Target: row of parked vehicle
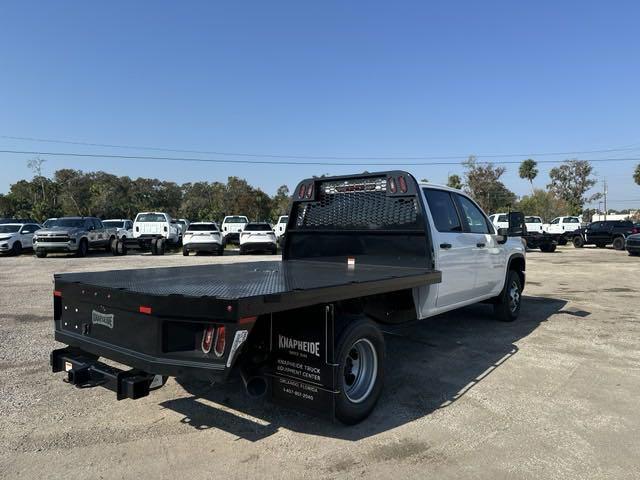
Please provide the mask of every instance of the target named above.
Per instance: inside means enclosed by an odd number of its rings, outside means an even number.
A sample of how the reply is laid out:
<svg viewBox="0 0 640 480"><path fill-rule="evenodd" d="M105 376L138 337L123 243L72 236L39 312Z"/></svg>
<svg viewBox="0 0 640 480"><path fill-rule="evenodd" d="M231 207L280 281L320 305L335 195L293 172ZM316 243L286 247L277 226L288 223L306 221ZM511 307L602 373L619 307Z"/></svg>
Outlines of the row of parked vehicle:
<svg viewBox="0 0 640 480"><path fill-rule="evenodd" d="M240 254L259 251L276 253L279 241L285 233L288 216L280 217L275 228L267 222L250 222L246 216L228 216L224 218L220 228L214 221L190 222L186 219L173 219L169 214L162 212L140 212L135 219L115 219L101 220L95 217L67 217L47 219L42 225L30 219L0 219L0 253L20 254L24 249L33 249L37 257L44 258L50 253L69 253L84 257L91 250L109 250L115 255L124 255L131 249L149 250L155 255L163 255L167 247L181 247L185 257L192 252L208 252L221 255L228 242L239 245Z"/></svg>
<svg viewBox="0 0 640 480"><path fill-rule="evenodd" d="M523 236L530 248L539 248L543 251L554 251L556 247L551 245L565 245L570 242L577 248L581 248L587 245L593 245L599 248L604 248L609 245L618 250L627 250L631 256L640 255L640 225L628 220L613 220L593 222L583 225L578 217L573 216L557 217L548 224L544 224L540 216L525 216L525 223L526 231ZM489 216L490 220L499 228L508 228L508 213L497 213Z"/></svg>

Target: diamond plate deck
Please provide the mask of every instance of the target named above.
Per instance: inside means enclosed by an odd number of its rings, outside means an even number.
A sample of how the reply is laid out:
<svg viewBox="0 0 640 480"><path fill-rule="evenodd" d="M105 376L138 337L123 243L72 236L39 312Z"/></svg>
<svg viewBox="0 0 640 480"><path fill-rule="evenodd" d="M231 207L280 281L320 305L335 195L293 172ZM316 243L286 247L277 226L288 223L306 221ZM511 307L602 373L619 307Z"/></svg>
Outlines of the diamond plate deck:
<svg viewBox="0 0 640 480"><path fill-rule="evenodd" d="M363 286L370 282L388 281L391 292L397 280L402 280L402 288L407 288L407 281L415 286L428 283L437 283L440 279L440 273L424 268L399 267L357 264L352 270L344 263L302 261L272 262L255 262L125 270L119 270L90 273L78 273L56 274L56 280L66 283L78 283L90 286L114 289L147 295L160 296L176 295L199 298L206 297L224 300L235 300L254 297L275 295L336 287Z"/></svg>

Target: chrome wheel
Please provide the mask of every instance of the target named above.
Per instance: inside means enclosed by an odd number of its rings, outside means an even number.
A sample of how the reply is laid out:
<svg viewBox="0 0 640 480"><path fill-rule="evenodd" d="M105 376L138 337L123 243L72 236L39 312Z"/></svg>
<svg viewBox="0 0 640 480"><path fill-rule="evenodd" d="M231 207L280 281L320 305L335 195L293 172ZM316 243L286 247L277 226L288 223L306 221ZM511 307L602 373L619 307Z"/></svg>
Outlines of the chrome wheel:
<svg viewBox="0 0 640 480"><path fill-rule="evenodd" d="M376 351L372 343L368 339L361 338L354 343L349 350L344 364L343 373L343 384L344 392L349 401L353 403L359 403L364 401L370 394L374 386L377 377L378 363L378 359Z"/></svg>
<svg viewBox="0 0 640 480"><path fill-rule="evenodd" d="M512 281L510 285L508 293L509 305L510 310L513 314L517 311L520 301L521 297L519 287L517 281Z"/></svg>

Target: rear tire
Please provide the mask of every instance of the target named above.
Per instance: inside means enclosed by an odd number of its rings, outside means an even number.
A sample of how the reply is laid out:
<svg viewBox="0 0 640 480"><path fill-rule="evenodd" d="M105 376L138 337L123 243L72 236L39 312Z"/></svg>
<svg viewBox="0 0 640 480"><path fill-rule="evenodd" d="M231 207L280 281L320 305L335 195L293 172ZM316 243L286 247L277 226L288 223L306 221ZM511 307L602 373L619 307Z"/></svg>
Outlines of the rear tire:
<svg viewBox="0 0 640 480"><path fill-rule="evenodd" d="M39 258L45 258L47 257L47 253L45 250L39 249L39 250L37 249L35 253L36 257Z"/></svg>
<svg viewBox="0 0 640 480"><path fill-rule="evenodd" d="M625 246L625 239L622 237L617 237L613 239L613 241L612 245L615 250L624 250Z"/></svg>
<svg viewBox="0 0 640 480"><path fill-rule="evenodd" d="M244 249L241 246L239 249L239 255L244 255L246 253Z"/></svg>
<svg viewBox="0 0 640 480"><path fill-rule="evenodd" d="M156 250L156 254L159 255L164 255L165 253L166 247L165 240L161 238L157 240Z"/></svg>
<svg viewBox="0 0 640 480"><path fill-rule="evenodd" d="M343 423L351 425L364 420L374 408L382 392L384 376L384 338L378 326L372 321L365 317L345 318L345 326L336 339L336 355L335 360L338 365L338 371L339 393L336 399L335 417Z"/></svg>
<svg viewBox="0 0 640 480"><path fill-rule="evenodd" d="M572 241L574 247L577 248L582 248L584 245L584 241L582 237L580 236L575 236Z"/></svg>
<svg viewBox="0 0 640 480"><path fill-rule="evenodd" d="M494 315L499 321L508 322L512 322L518 318L521 305L521 301L522 283L519 274L514 270L509 270L504 288L500 295L496 299L496 303L494 303Z"/></svg>
<svg viewBox="0 0 640 480"><path fill-rule="evenodd" d="M189 256L189 250L187 248L183 247L182 252L183 256Z"/></svg>
<svg viewBox="0 0 640 480"><path fill-rule="evenodd" d="M629 256L640 256L640 252L635 252L629 251Z"/></svg>
<svg viewBox="0 0 640 480"><path fill-rule="evenodd" d="M220 246L217 250L216 253L218 256L222 256L224 253L224 246Z"/></svg>

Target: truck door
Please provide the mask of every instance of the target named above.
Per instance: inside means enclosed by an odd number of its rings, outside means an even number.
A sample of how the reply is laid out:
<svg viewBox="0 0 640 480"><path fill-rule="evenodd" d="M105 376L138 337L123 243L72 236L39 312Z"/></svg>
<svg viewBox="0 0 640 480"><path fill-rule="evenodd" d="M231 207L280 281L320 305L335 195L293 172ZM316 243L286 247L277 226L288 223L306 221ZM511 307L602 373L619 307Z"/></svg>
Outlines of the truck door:
<svg viewBox="0 0 640 480"><path fill-rule="evenodd" d="M447 191L430 188L424 188L425 199L429 209L433 237L436 268L442 272L442 282L437 287L436 307L443 307L467 300L475 285L475 271L474 264L476 243L474 237L464 232L463 225L451 193Z"/></svg>
<svg viewBox="0 0 640 480"><path fill-rule="evenodd" d="M505 258L504 248L496 242L495 230L479 207L467 197L459 194L454 194L458 203L466 233L471 239L476 274L473 292L468 296L477 297L500 292L503 283ZM507 226L509 221L507 217Z"/></svg>

